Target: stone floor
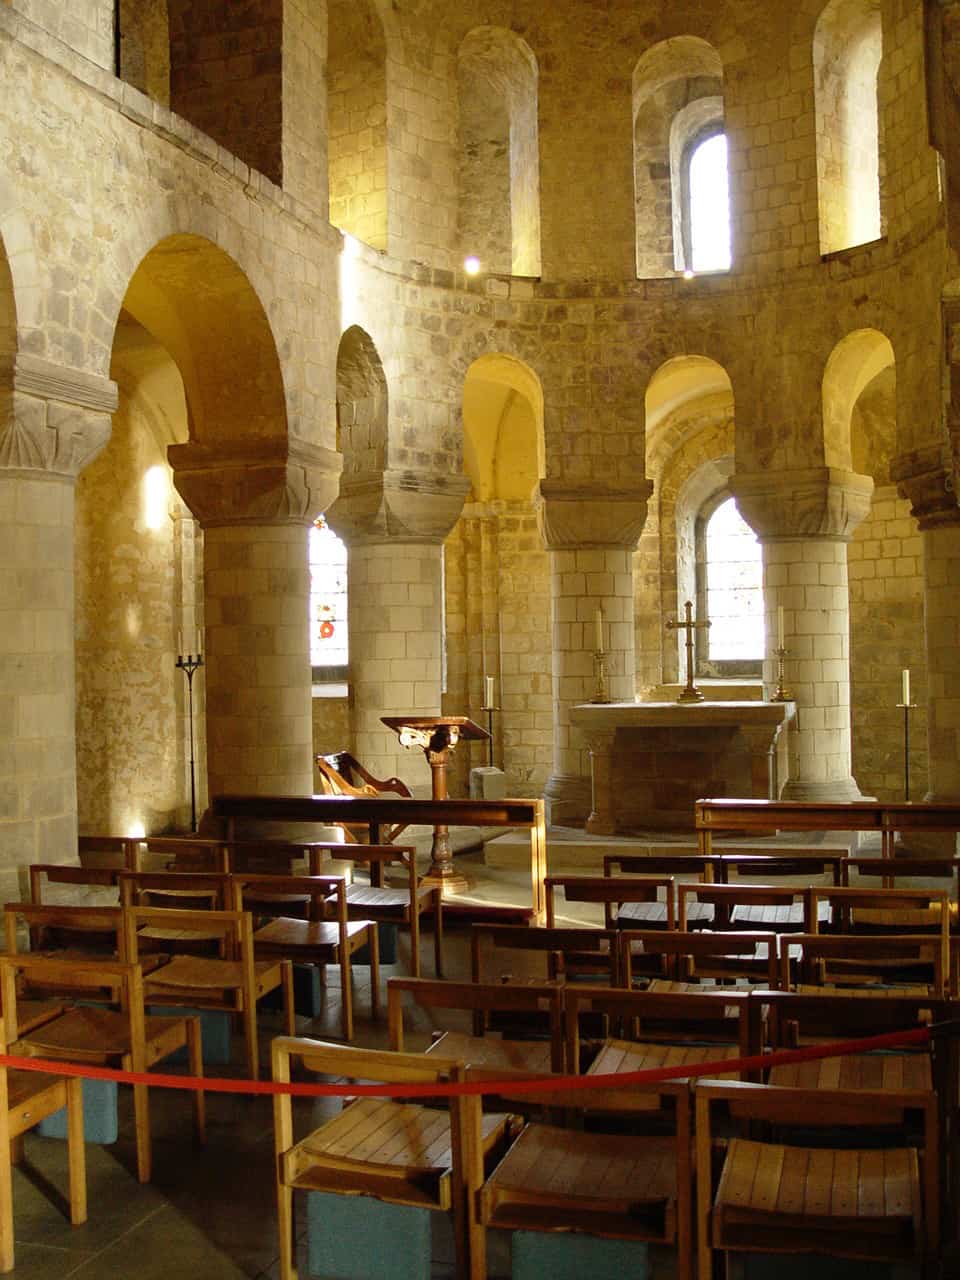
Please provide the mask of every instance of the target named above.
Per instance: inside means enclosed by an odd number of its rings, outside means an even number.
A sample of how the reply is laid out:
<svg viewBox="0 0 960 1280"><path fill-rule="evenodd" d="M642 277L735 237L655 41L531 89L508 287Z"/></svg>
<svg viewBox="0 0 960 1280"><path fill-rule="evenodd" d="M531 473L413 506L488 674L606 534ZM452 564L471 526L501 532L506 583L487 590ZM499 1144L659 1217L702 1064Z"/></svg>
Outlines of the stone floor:
<svg viewBox="0 0 960 1280"><path fill-rule="evenodd" d="M170 1280L171 1276L203 1280L276 1280L278 1273L272 1158L272 1114L269 1099L208 1094L208 1145L201 1150L192 1144L189 1103L183 1094L151 1090L155 1177L148 1187L136 1183L131 1101L121 1088L121 1129L118 1143L108 1147L88 1146L89 1222L74 1229L49 1194L66 1188L65 1143L28 1134L25 1161L14 1173L16 1276L24 1280ZM529 879L523 864L486 869L482 853L467 853L456 860L469 872L477 898L529 902ZM367 970L356 969L357 1044L386 1047L386 1018L371 1021ZM331 971L323 1015L315 1021L298 1020L298 1034L338 1040L340 1007L336 971ZM448 934L448 977L468 974L467 930L454 927ZM451 1275L452 1245L443 1222L438 1220L434 1252L434 1280ZM491 1233L490 1277L509 1276L509 1257L503 1233ZM297 1104L298 1132L335 1105L326 1101ZM423 1015L408 1025L408 1046L415 1050L428 1044L430 1025ZM281 1031L277 1014L261 1018L261 1059L268 1063L270 1036ZM397 965L386 967L383 977L409 972L409 935L401 934ZM653 1280L672 1280L673 1257L662 1253L654 1259ZM599 907L573 905L568 919L599 923ZM423 942L424 974L432 974L432 936ZM582 871L599 871L600 847L596 859L577 856ZM210 1074L242 1075L239 1068L210 1068ZM236 1043L235 1063L242 1060L241 1045Z"/></svg>

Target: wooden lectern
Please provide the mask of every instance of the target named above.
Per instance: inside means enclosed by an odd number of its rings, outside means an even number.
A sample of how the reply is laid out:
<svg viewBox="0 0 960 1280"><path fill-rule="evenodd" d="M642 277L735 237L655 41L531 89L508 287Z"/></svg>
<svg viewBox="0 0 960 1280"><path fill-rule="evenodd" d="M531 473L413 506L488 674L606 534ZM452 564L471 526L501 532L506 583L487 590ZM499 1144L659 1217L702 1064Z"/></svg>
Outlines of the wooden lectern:
<svg viewBox="0 0 960 1280"><path fill-rule="evenodd" d="M431 769L433 801L448 799L447 776L449 756L460 740L476 741L489 738L487 731L465 716L417 716L381 716L382 723L397 733L403 747L423 749ZM468 885L467 878L455 871L449 843L449 828L445 825L437 825L434 829L430 866L424 878L424 884L439 886L444 895L466 891Z"/></svg>

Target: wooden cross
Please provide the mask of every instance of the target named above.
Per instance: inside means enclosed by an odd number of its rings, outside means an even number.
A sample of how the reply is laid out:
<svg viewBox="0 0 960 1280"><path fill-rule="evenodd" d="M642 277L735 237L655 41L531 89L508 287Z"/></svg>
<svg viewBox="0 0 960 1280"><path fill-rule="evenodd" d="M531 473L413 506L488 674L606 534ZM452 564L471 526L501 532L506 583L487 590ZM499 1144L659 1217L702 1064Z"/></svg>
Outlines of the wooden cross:
<svg viewBox="0 0 960 1280"><path fill-rule="evenodd" d="M693 604L689 600L685 602L685 621L667 621L666 626L667 630L682 630L686 632L687 684L678 697L677 701L682 703L704 701L704 695L694 684L695 661L694 656L694 636L696 628L707 628L711 625L709 621L695 622L693 618Z"/></svg>

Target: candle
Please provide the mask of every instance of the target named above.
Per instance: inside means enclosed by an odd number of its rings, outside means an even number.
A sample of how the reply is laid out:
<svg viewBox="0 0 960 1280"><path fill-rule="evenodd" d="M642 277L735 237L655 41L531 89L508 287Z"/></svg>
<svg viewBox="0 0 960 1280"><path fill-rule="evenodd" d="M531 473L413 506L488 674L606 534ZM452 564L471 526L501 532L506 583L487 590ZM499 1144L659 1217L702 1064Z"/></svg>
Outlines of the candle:
<svg viewBox="0 0 960 1280"><path fill-rule="evenodd" d="M485 677L485 699L484 706L491 709L494 705L494 677L489 675Z"/></svg>
<svg viewBox="0 0 960 1280"><path fill-rule="evenodd" d="M778 649L784 649L785 645L784 610L783 605L778 605L777 614L777 631L778 641L777 645Z"/></svg>
<svg viewBox="0 0 960 1280"><path fill-rule="evenodd" d="M177 652L178 656L183 654L183 635L182 630L178 630L177 647Z"/></svg>
<svg viewBox="0 0 960 1280"><path fill-rule="evenodd" d="M603 611L601 606L596 612L596 650L601 653L604 649L603 638Z"/></svg>
<svg viewBox="0 0 960 1280"><path fill-rule="evenodd" d="M904 706L910 706L910 673L909 669L902 669L902 702Z"/></svg>

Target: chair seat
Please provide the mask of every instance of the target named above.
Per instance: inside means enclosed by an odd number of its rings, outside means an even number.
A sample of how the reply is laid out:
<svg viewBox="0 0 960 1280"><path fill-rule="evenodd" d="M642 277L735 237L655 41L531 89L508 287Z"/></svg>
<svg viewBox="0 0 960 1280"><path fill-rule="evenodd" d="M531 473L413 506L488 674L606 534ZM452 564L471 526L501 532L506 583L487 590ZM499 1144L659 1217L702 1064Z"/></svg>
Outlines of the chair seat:
<svg viewBox="0 0 960 1280"><path fill-rule="evenodd" d="M348 907L373 911L380 910L405 911L409 909L411 896L409 889L387 886L378 887L359 884L354 884L347 887L346 894ZM429 897L433 891L429 888L418 889L418 900Z"/></svg>
<svg viewBox="0 0 960 1280"><path fill-rule="evenodd" d="M451 1204L451 1179L450 1120L448 1112L381 1099L361 1098L346 1106L343 1111L283 1155L282 1182L305 1189L369 1193L397 1202L447 1210ZM486 1113L481 1119L484 1149L491 1147L505 1129L510 1117Z"/></svg>
<svg viewBox="0 0 960 1280"><path fill-rule="evenodd" d="M584 1230L596 1234L651 1240L673 1240L676 1229L675 1205L677 1190L675 1139L604 1134L528 1124L483 1188L484 1220L491 1226L515 1230L534 1229Z"/></svg>
<svg viewBox="0 0 960 1280"><path fill-rule="evenodd" d="M730 1141L717 1193L713 1217L713 1244L720 1248L748 1247L794 1253L820 1252L855 1257L912 1257L918 1250L921 1236L919 1168L915 1148L879 1150L812 1149L764 1144L737 1138Z"/></svg>
<svg viewBox="0 0 960 1280"><path fill-rule="evenodd" d="M309 921L291 917L278 917L256 931L254 935L255 948L268 947L278 951L300 949L319 950L328 949L332 955L338 950L340 938L337 921ZM371 922L365 921L348 921L346 934L351 941L365 934Z"/></svg>
<svg viewBox="0 0 960 1280"><path fill-rule="evenodd" d="M616 918L617 928L667 928L667 904L663 902L622 903ZM688 902L687 907L687 927L705 926L712 923L714 918L714 909L711 903Z"/></svg>
<svg viewBox="0 0 960 1280"><path fill-rule="evenodd" d="M758 931L799 931L805 926L805 908L802 902L795 903L758 905L740 905L735 907L732 913L731 920L734 927ZM818 902L818 921L821 926L830 925L830 908L828 902Z"/></svg>
<svg viewBox="0 0 960 1280"><path fill-rule="evenodd" d="M72 1008L61 1016L37 1028L22 1038L22 1042L32 1049L66 1058L76 1058L91 1062L103 1062L125 1056L131 1051L129 1020L126 1014L94 1006ZM184 1042L184 1031L177 1025L180 1020L160 1017L145 1017L145 1038L148 1046L171 1041L173 1048ZM148 1052L148 1062L157 1059Z"/></svg>
<svg viewBox="0 0 960 1280"><path fill-rule="evenodd" d="M168 963L145 979L148 996L158 992L192 990L212 990L221 991L243 988L243 972L241 962L185 955L175 955ZM278 966L272 960L254 963L255 978L259 981Z"/></svg>

